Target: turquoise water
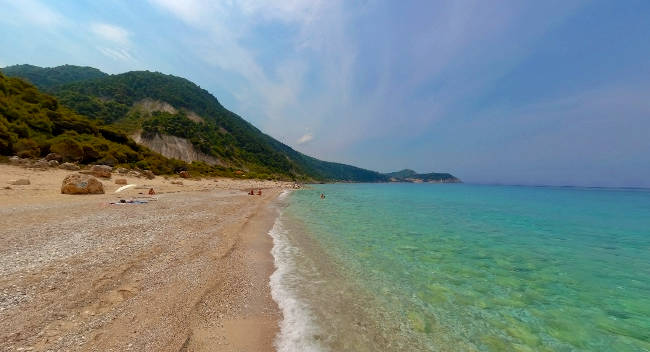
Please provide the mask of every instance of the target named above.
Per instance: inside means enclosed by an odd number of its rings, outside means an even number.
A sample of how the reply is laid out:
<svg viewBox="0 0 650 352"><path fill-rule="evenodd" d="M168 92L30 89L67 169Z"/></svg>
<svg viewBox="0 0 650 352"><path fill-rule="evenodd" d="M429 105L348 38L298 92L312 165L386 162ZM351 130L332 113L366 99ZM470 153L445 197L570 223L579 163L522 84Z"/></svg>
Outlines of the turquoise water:
<svg viewBox="0 0 650 352"><path fill-rule="evenodd" d="M304 316L294 314L295 326L310 326L302 336L285 337L304 350L416 350L451 351L650 351L650 190L489 186L445 184L342 184L317 186L289 194L280 220L286 249L284 256L276 253L276 261L285 260L293 266L283 271L278 284ZM328 196L323 201L319 197L321 192Z"/></svg>

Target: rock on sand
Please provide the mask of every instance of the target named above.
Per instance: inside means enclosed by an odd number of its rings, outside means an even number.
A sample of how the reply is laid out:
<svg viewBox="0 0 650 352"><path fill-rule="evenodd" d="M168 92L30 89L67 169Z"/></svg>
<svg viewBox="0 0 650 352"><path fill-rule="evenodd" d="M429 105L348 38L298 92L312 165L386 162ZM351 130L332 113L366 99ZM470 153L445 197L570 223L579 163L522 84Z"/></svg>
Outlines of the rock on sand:
<svg viewBox="0 0 650 352"><path fill-rule="evenodd" d="M28 179L16 179L18 180L13 180L9 181L9 184L14 185L30 185L30 180Z"/></svg>
<svg viewBox="0 0 650 352"><path fill-rule="evenodd" d="M60 169L69 170L73 171L80 170L80 167L77 165L72 163L66 162L59 166Z"/></svg>
<svg viewBox="0 0 650 352"><path fill-rule="evenodd" d="M103 184L94 177L88 175L78 174L71 174L66 177L63 181L61 188L61 194L104 194Z"/></svg>

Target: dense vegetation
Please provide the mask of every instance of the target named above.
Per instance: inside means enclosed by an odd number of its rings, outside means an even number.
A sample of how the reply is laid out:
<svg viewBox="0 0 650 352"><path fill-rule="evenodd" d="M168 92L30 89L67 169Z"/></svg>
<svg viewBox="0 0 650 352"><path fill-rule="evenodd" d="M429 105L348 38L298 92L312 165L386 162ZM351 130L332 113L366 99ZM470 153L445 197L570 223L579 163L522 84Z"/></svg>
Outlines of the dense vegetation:
<svg viewBox="0 0 650 352"><path fill-rule="evenodd" d="M16 155L28 158L42 157L51 152L60 154L64 161L87 163L100 163L112 165L119 165L149 169L158 174L170 173L182 170L207 171L205 165L198 163L190 165L178 160L169 159L138 145L124 134L108 126L80 115L64 107L53 97L43 93L29 83L17 78L8 78L0 73L0 155Z"/></svg>
<svg viewBox="0 0 650 352"><path fill-rule="evenodd" d="M8 76L15 77L20 77L28 81L43 90L47 91L47 89L58 85L104 77L109 75L95 68L66 65L50 68L44 68L27 64L10 66L0 69L1 72Z"/></svg>
<svg viewBox="0 0 650 352"><path fill-rule="evenodd" d="M395 172L387 173L383 174L387 176L398 179L402 179L416 176L417 174L418 173L413 170L409 169L405 169Z"/></svg>
<svg viewBox="0 0 650 352"><path fill-rule="evenodd" d="M224 108L213 95L188 80L179 77L146 71L136 71L115 75L107 75L98 70L86 67L64 66L46 69L28 65L16 65L1 70L9 75L26 78L41 88L57 97L60 104L80 115L89 117L85 121L124 136L136 132L142 132L142 137L153 137L157 135L172 135L189 140L196 149L219 160L224 166L216 171L244 169L248 175L260 177L277 177L303 180L381 182L389 180L387 175L343 164L323 161L305 155L263 133L236 114ZM169 104L172 108L165 111L138 110L138 104L145 100ZM117 162L132 162L132 159L120 157ZM200 164L203 169L213 170L207 164ZM191 120L190 115L200 117ZM144 160L141 165L150 166Z"/></svg>

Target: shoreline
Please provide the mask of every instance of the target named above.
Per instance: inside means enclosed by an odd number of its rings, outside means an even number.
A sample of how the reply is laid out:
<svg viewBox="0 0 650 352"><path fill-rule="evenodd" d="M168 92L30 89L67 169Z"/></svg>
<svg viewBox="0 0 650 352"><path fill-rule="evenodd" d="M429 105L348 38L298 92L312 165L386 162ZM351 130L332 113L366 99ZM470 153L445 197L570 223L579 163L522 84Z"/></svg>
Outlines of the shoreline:
<svg viewBox="0 0 650 352"><path fill-rule="evenodd" d="M291 184L271 181L219 179L201 180L184 180L184 186L174 185L160 177L153 180L134 180L155 188L158 194L151 198L140 194L144 189L132 189L116 195L112 192L119 186L103 179L106 195L60 195L60 181L71 172L60 170L36 171L0 164L0 184L5 187L9 179L30 177L31 185L0 189L0 215L3 219L0 247L0 349L10 351L24 350L121 351L155 350L160 351L239 351L244 350L275 351L274 342L283 315L270 294L269 277L275 270L270 231L278 214L272 203ZM137 197L149 200L148 204L109 205L119 198ZM248 196L245 191L251 188L263 189L263 196Z"/></svg>

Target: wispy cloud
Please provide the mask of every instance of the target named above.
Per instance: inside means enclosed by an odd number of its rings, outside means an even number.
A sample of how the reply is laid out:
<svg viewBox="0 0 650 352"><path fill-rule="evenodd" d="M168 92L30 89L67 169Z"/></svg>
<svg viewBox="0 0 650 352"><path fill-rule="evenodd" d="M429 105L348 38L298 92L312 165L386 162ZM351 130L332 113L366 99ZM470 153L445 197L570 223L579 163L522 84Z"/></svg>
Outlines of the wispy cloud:
<svg viewBox="0 0 650 352"><path fill-rule="evenodd" d="M385 171L406 167L422 170L456 170L463 179L485 180L489 174L524 175L523 171L507 167L525 165L534 170L536 162L565 167L580 164L595 171L608 162L586 156L599 155L633 164L630 155L647 162L634 148L648 149L636 132L642 130L644 100L637 95L648 87L629 83L649 80L646 62L641 59L650 55L650 46L642 35L650 30L650 26L642 15L650 9L650 4L568 0L559 2L483 1L479 0L406 2L379 0L348 2L340 0L227 0L154 0L94 6L84 2L63 2L56 6L42 0L0 1L0 7L12 16L0 16L1 46L13 49L0 53L5 64L21 63L36 57L36 64L76 63L96 66L113 73L134 69L158 70L186 77L215 94L223 104L269 134L313 156ZM517 152L535 151L533 157L520 157ZM103 12L87 16L101 6ZM627 128L615 123L624 120ZM608 143L589 142L603 139Z"/></svg>
<svg viewBox="0 0 650 352"><path fill-rule="evenodd" d="M101 47L101 46L96 48L103 54L115 60L122 61L129 61L133 60L133 58L131 54L125 49L114 49L106 47Z"/></svg>
<svg viewBox="0 0 650 352"><path fill-rule="evenodd" d="M24 0L18 1L4 0L0 2L0 6L3 10L3 20L13 22L24 21L32 25L44 27L55 27L65 23L65 17L57 11L38 1L34 0Z"/></svg>
<svg viewBox="0 0 650 352"><path fill-rule="evenodd" d="M181 19L188 24L199 25L202 19L206 19L209 14L209 9L213 6L212 2L197 0L187 0L183 1L169 0L150 0L151 3L159 7L168 11L175 16Z"/></svg>
<svg viewBox="0 0 650 352"><path fill-rule="evenodd" d="M312 133L307 133L299 138L296 142L299 145L301 145L309 142L313 140L314 138Z"/></svg>
<svg viewBox="0 0 650 352"><path fill-rule="evenodd" d="M129 45L129 38L130 34L127 30L123 28L118 26L105 23L93 23L90 27L92 32L98 37L105 40L112 42L116 44L125 45Z"/></svg>
<svg viewBox="0 0 650 352"><path fill-rule="evenodd" d="M96 47L99 52L115 61L124 62L131 62L135 60L131 52L131 33L124 28L117 25L100 22L90 23L90 32L94 35L95 41L99 43Z"/></svg>

